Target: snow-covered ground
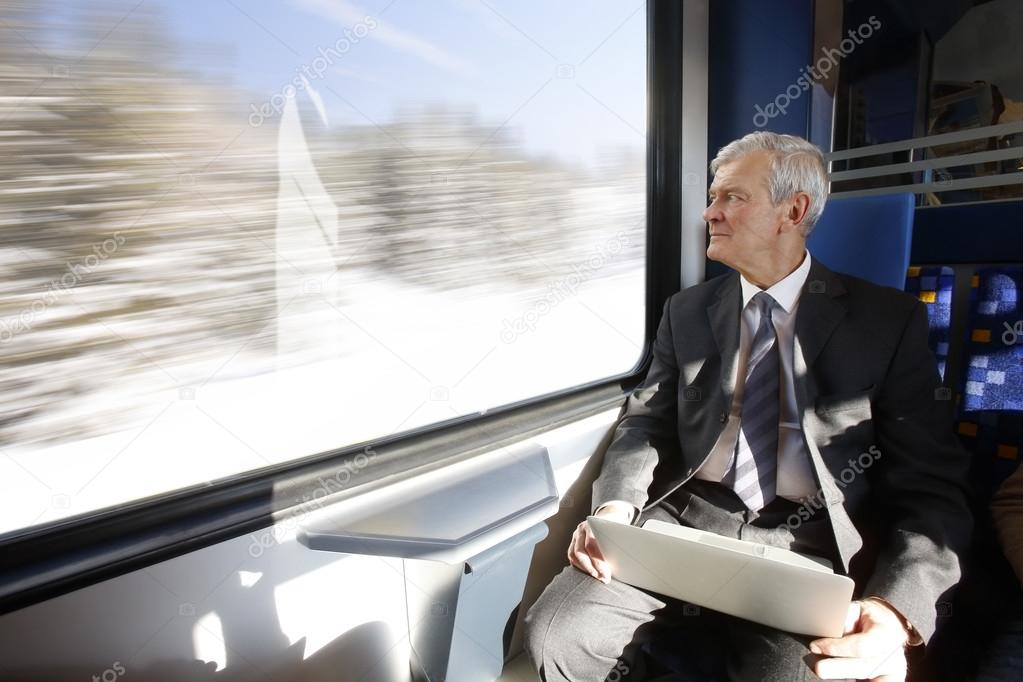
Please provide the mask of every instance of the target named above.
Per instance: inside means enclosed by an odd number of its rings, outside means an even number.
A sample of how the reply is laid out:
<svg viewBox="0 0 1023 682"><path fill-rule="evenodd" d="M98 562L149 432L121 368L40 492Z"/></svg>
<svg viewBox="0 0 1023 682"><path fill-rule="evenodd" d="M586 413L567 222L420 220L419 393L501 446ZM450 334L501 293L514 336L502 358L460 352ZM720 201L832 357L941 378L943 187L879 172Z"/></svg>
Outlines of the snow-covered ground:
<svg viewBox="0 0 1023 682"><path fill-rule="evenodd" d="M257 362L241 342L226 346L218 356L192 368L170 367L152 373L152 386L131 386L133 410L122 417L112 432L93 438L8 445L0 454L0 533L43 523L387 435L585 383L628 370L639 360L643 337L644 273L639 267L614 274L586 270L532 291L487 291L443 293L386 280L357 269L340 272L327 288L313 287L279 312L277 334L305 334L315 355L280 354L278 363ZM112 410L125 395L111 391L92 394L77 409L94 414Z"/></svg>

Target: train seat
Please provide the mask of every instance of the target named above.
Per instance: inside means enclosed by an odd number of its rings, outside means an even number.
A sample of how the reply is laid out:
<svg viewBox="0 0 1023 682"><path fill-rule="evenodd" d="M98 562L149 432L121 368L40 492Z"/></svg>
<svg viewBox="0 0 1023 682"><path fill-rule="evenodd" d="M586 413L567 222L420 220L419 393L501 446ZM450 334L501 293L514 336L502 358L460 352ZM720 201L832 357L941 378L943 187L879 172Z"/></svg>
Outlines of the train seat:
<svg viewBox="0 0 1023 682"><path fill-rule="evenodd" d="M877 196L829 199L819 221L808 238L808 248L814 258L833 270L862 278L880 285L903 289L910 260L910 250L914 220L914 194L903 193Z"/></svg>
<svg viewBox="0 0 1023 682"><path fill-rule="evenodd" d="M950 346L952 297L955 283L955 272L950 266L912 266L908 269L905 286L905 291L913 294L926 304L929 322L929 344L935 355L941 377L945 378Z"/></svg>
<svg viewBox="0 0 1023 682"><path fill-rule="evenodd" d="M987 499L1018 465L1023 437L1023 308L1020 297L1023 287L1023 267L990 267L978 269L971 282L971 312L960 419L957 426L960 437L973 454L982 476L980 493Z"/></svg>
<svg viewBox="0 0 1023 682"><path fill-rule="evenodd" d="M1014 597L1019 595L1019 586L998 544L988 508L993 494L1018 465L1023 438L1023 310L1020 299L1023 288L1023 266L977 266L969 280L969 304L961 334L965 342L960 358L945 354L943 369L960 370L956 428L961 442L971 454L970 484L975 525L972 551L960 587L947 609L948 618L938 629L918 679L950 680L972 675L1002 617L1007 616ZM948 336L935 332L932 318L931 346L939 356L944 340L961 333L958 327ZM912 267L905 287L925 300L926 286L914 282ZM951 316L952 310L939 305L932 314L941 321ZM919 268L920 279L927 273L941 273L948 268ZM940 296L935 294L935 305L941 303Z"/></svg>

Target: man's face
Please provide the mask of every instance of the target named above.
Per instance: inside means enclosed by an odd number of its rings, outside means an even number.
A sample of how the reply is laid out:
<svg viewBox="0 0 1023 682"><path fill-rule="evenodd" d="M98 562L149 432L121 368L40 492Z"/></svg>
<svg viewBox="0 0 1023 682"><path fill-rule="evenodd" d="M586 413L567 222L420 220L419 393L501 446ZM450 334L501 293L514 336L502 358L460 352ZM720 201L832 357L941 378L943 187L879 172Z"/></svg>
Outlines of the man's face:
<svg viewBox="0 0 1023 682"><path fill-rule="evenodd" d="M769 191L770 155L766 152L752 152L719 167L709 190L710 205L705 209L703 216L709 227L710 241L707 252L707 257L741 271L754 271L760 263L769 263L772 253L780 247L780 229L785 220L785 201L776 207L772 205Z"/></svg>

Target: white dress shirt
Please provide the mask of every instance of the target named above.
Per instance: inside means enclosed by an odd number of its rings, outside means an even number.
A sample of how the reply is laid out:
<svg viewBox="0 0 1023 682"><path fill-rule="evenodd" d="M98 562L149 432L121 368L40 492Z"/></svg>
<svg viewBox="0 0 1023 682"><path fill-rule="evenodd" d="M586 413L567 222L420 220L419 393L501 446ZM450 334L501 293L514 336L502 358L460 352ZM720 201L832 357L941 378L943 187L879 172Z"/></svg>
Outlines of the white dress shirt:
<svg viewBox="0 0 1023 682"><path fill-rule="evenodd" d="M765 291L778 303L772 314L779 346L781 369L781 394L776 495L793 501L799 501L817 491L800 421L796 399L793 364L795 320L801 292L811 266L811 256L807 251L801 265L789 275ZM752 340L760 321L760 311L756 305L749 305L752 298L762 290L740 274L743 307L740 319L740 341L736 366L735 390L727 423L704 464L695 474L695 478L720 482L730 467L736 448L737 439L745 437L740 428L744 383L736 378L745 376Z"/></svg>

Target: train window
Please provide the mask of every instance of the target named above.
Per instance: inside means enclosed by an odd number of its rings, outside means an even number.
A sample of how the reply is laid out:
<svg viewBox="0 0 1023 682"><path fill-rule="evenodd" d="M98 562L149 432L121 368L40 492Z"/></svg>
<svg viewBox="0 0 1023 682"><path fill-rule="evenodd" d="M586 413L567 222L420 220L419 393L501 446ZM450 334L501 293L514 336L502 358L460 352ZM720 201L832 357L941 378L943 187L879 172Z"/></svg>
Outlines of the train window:
<svg viewBox="0 0 1023 682"><path fill-rule="evenodd" d="M841 64L835 111L835 148L832 191L841 197L909 191L917 194L919 205L926 206L1017 199L1023 196L1023 77L1015 36L1023 26L1023 7L1012 0L992 0L961 11L932 11L921 3L906 12L879 4L858 5L846 13L844 30L858 38L836 54Z"/></svg>
<svg viewBox="0 0 1023 682"><path fill-rule="evenodd" d="M0 414L0 533L35 525L443 421L628 372L642 356L646 214L646 3L451 0L435 3L305 0L290 2L75 2L42 8L22 2L0 8L0 259L0 352L5 366Z"/></svg>
<svg viewBox="0 0 1023 682"><path fill-rule="evenodd" d="M933 78L930 91L929 134L938 134L967 129L1023 122L1023 75L1016 38L1023 27L1023 6L1004 0L998 0L970 9L935 45ZM1011 174L1023 170L1023 130L1003 132L993 138L966 141L936 150L943 156L994 151L985 162L948 168L941 177L947 180ZM1023 183L976 188L962 193L963 201L1017 199L1023 197ZM965 50L965 45L974 45L977 49Z"/></svg>

